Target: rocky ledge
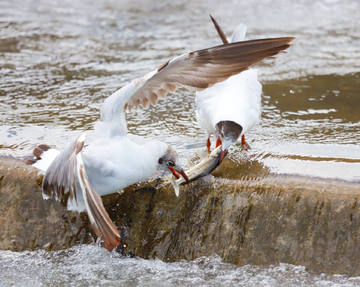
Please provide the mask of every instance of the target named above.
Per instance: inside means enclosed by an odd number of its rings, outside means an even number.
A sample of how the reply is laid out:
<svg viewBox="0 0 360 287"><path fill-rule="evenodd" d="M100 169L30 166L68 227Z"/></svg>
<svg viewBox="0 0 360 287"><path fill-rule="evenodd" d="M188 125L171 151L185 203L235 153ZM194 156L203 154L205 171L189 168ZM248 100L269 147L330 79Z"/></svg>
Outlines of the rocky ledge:
<svg viewBox="0 0 360 287"><path fill-rule="evenodd" d="M227 160L213 173L214 179L200 181L181 188L180 196L176 198L172 186L166 185L155 187L157 180L153 179L130 187L116 194L103 197L104 204L111 218L122 231L122 242L126 252L144 258L158 258L165 261L190 260L202 256L217 254L227 262L239 265L266 265L284 263L306 266L308 270L316 273L360 275L359 257L360 223L360 187L359 183L286 175L273 175L256 160ZM41 249L52 250L65 249L77 244L93 244L96 239L86 215L68 211L65 203L52 200L43 200L41 190L42 177L37 175L37 170L24 164L19 160L9 157L0 157L0 249L17 251Z"/></svg>

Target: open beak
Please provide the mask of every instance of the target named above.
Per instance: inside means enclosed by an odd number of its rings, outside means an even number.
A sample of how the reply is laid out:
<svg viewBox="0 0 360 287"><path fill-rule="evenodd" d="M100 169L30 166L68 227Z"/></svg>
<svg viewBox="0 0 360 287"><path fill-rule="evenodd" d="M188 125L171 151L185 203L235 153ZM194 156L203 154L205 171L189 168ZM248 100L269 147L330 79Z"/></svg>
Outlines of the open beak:
<svg viewBox="0 0 360 287"><path fill-rule="evenodd" d="M169 167L168 167L169 169L178 180L180 177L180 175L184 177L183 178L187 181L188 185L190 182L186 174L183 169L179 168L181 170L179 171L176 169Z"/></svg>

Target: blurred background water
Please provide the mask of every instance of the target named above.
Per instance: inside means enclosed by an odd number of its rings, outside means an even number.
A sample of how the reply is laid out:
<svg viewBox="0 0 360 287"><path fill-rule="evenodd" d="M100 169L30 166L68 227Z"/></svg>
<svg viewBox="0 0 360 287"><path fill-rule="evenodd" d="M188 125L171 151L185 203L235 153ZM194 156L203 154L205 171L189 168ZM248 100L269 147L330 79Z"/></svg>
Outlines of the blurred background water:
<svg viewBox="0 0 360 287"><path fill-rule="evenodd" d="M0 153L20 157L28 155L37 144L46 143L61 149L73 138L83 131L87 132L89 141L96 137L92 130L104 99L133 79L145 74L171 58L185 52L222 44L209 18L209 12L215 17L229 37L236 26L242 22L248 26L246 39L287 36L296 36L292 47L285 53L256 65L263 88L263 111L261 123L248 133L247 138L258 161L275 173L287 173L354 181L360 181L360 113L360 48L360 2L348 0L287 1L280 0L240 1L187 1L183 0L161 1L143 1L83 0L79 1L3 0L0 5ZM213 267L225 276L242 279L228 283L243 286L288 286L300 285L327 286L355 286L353 279L338 277L324 277L311 275L299 267L284 264L267 268L253 267L236 267L222 262L217 258L204 258L210 265L204 265L201 261L172 263L111 257L105 262L95 262L104 256L103 250L95 251L89 247L80 247L75 251L65 251L61 253L15 253L0 251L0 266L3 271L0 277L0 286L10 286L14 281L24 286L46 285L52 280L69 285L115 285L121 277L125 286L138 283L144 286L167 285L181 285L188 284L196 286L221 283L223 278L213 272ZM140 109L127 114L129 136L136 141L158 138L174 146L184 158L205 146L205 135L196 123L194 94L181 90L147 110ZM86 275L93 272L89 266L78 261L72 254L93 258L96 271L105 281L91 277L87 282ZM192 267L199 271L195 281L183 281ZM235 160L240 147L236 146L231 149L230 159ZM74 263L72 269L67 268L61 256ZM27 276L32 279L33 271L36 275L35 281L26 281ZM14 261L19 267L14 274ZM18 281L19 272L25 281ZM99 268L105 263L108 268Z"/></svg>

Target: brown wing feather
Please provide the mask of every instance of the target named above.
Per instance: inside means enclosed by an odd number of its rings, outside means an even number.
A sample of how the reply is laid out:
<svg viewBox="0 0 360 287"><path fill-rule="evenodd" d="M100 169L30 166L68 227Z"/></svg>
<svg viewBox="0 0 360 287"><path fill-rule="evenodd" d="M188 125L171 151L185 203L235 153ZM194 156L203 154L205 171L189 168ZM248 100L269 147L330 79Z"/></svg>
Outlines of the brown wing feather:
<svg viewBox="0 0 360 287"><path fill-rule="evenodd" d="M43 191L47 196L56 198L60 200L64 198L66 193L70 191L70 200L75 199L77 202L76 192L76 182L79 181L86 204L87 211L92 225L95 231L98 236L102 235L107 242L110 242L116 246L120 243L120 236L115 226L109 217L103 205L101 198L91 186L81 157L81 153L84 146L85 134L81 134L66 147L54 160L46 171L43 181Z"/></svg>
<svg viewBox="0 0 360 287"><path fill-rule="evenodd" d="M139 106L139 99L141 106L146 107L150 101L150 104L155 105L159 98L164 98L168 92L173 92L180 87L184 87L190 90L201 91L217 83L225 80L232 76L248 69L253 65L266 58L271 57L290 47L288 43L295 39L292 37L284 37L280 38L273 38L245 41L230 43L210 48L195 51L173 59L162 65L158 68L155 74L150 73L133 82L140 87L127 101L127 107L130 109ZM158 96L154 98L153 94Z"/></svg>
<svg viewBox="0 0 360 287"><path fill-rule="evenodd" d="M111 243L116 247L120 242L120 235L114 224L111 220L103 205L101 198L92 187L89 182L84 166L81 163L79 172L81 180L85 189L84 195L87 205L87 209L90 220L95 232L98 236L102 235L106 241Z"/></svg>
<svg viewBox="0 0 360 287"><path fill-rule="evenodd" d="M70 200L76 199L76 157L76 147L79 143L78 142L79 137L74 140L63 150L60 153L53 161L48 168L44 176L42 190L43 188L43 193L50 197L54 197L58 199L58 200L62 200L67 192L70 192Z"/></svg>
<svg viewBox="0 0 360 287"><path fill-rule="evenodd" d="M219 35L223 42L223 44L225 44L229 43L229 42L225 34L220 26L217 22L212 16L212 15L209 14L210 17Z"/></svg>
<svg viewBox="0 0 360 287"><path fill-rule="evenodd" d="M42 158L41 157L42 153L50 149L51 147L45 144L39 144L33 151L33 155L36 157L26 159L25 162L25 164L29 165L33 165L35 163Z"/></svg>

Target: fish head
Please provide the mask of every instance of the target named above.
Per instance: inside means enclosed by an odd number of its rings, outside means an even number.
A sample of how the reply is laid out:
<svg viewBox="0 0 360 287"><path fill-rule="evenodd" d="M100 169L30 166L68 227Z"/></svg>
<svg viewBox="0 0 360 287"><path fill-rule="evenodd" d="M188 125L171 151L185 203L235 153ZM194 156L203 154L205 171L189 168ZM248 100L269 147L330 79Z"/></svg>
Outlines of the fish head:
<svg viewBox="0 0 360 287"><path fill-rule="evenodd" d="M162 170L168 171L169 170L178 180L180 176L181 175L189 184L189 180L185 172L181 166L177 163L178 161L178 155L174 148L170 146L168 146L167 150L163 156L159 158L158 162L157 169Z"/></svg>

